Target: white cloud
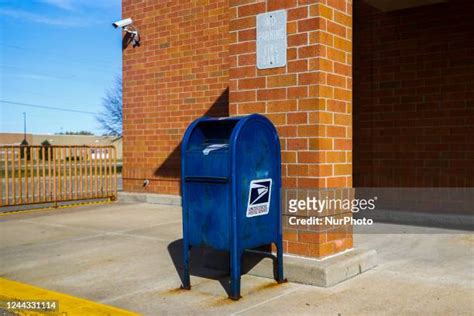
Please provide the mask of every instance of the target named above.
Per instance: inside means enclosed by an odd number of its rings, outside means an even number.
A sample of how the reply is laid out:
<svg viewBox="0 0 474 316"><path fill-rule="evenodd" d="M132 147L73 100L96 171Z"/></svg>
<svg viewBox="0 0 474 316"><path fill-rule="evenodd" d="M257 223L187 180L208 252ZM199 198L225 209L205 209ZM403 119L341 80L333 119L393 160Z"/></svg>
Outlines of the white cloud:
<svg viewBox="0 0 474 316"><path fill-rule="evenodd" d="M71 10L75 10L75 6L74 6L72 1L68 0L42 0L42 2L58 8L71 11Z"/></svg>
<svg viewBox="0 0 474 316"><path fill-rule="evenodd" d="M4 74L7 76L19 78L23 79L42 80L62 80L58 78L57 77L44 75L29 73L16 73L14 74Z"/></svg>
<svg viewBox="0 0 474 316"><path fill-rule="evenodd" d="M93 8L94 9L98 9L102 10L107 9L114 9L119 8L120 10L121 4L121 0L40 0L45 4L61 9L71 11L82 11Z"/></svg>
<svg viewBox="0 0 474 316"><path fill-rule="evenodd" d="M54 18L38 14L20 10L10 9L0 9L0 15L6 16L12 18L38 23L56 26L71 27L84 27L91 24L83 19L66 17L60 17Z"/></svg>

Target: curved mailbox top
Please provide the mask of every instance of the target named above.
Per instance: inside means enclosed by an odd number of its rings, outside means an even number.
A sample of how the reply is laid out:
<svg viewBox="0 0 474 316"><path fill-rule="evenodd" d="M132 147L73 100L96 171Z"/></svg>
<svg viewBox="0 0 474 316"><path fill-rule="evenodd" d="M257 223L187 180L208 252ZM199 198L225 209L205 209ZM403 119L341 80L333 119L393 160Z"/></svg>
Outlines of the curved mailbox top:
<svg viewBox="0 0 474 316"><path fill-rule="evenodd" d="M241 133L241 130L245 128L246 124L252 121L258 121L267 126L273 131L277 140L279 139L275 128L269 119L262 115L258 114L252 114L247 116L227 117L218 118L210 117L202 117L195 120L187 129L184 135L182 143L182 152L201 150L205 155L216 150L227 150L232 149L232 144L235 144L237 139Z"/></svg>

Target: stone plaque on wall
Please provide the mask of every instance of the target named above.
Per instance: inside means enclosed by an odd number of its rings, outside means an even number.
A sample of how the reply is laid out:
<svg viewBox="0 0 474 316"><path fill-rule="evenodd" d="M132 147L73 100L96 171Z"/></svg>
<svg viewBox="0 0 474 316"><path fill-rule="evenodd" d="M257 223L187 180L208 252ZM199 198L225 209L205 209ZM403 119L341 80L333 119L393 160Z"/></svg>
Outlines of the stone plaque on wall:
<svg viewBox="0 0 474 316"><path fill-rule="evenodd" d="M263 69L281 67L285 66L287 62L287 12L284 10L278 10L257 15L256 37L257 39L257 69Z"/></svg>

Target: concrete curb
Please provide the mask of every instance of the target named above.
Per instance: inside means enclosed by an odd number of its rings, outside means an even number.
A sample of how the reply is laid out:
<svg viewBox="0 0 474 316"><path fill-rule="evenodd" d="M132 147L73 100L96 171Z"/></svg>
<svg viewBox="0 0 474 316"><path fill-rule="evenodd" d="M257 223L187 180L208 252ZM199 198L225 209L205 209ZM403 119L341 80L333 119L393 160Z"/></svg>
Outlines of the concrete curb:
<svg viewBox="0 0 474 316"><path fill-rule="evenodd" d="M326 259L320 260L284 255L284 269L285 277L291 282L305 284L322 287L330 287L356 276L376 266L376 250L351 249L353 250ZM267 257L252 269L247 274L263 277L273 278L273 259Z"/></svg>
<svg viewBox="0 0 474 316"><path fill-rule="evenodd" d="M176 195L143 193L118 192L118 201L126 203L145 203L165 205L181 206L181 197Z"/></svg>
<svg viewBox="0 0 474 316"><path fill-rule="evenodd" d="M377 266L376 259L376 250L355 249L321 260L284 255L284 270L285 278L291 282L316 286L321 287L330 287L356 276ZM242 272L251 275L272 279L274 279L276 274L275 256L267 253L252 251L247 251L244 255L242 265ZM204 253L204 262L205 268L222 271L229 271L229 259L228 255L222 253L218 254L210 249Z"/></svg>

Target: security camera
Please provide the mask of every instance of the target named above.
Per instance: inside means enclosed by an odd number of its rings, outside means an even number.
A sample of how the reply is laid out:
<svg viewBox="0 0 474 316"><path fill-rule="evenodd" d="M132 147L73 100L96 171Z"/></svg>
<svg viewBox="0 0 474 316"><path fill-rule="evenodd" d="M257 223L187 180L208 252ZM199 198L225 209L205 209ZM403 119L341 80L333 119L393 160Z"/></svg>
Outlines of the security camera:
<svg viewBox="0 0 474 316"><path fill-rule="evenodd" d="M120 20L113 23L111 24L116 28L122 28L125 33L125 35L122 41L122 48L124 49L129 45L127 44L132 43L134 48L135 47L140 46L140 37L138 29L133 25L133 20L130 18L125 18L127 19Z"/></svg>
<svg viewBox="0 0 474 316"><path fill-rule="evenodd" d="M123 28L132 24L133 22L134 21L130 18L125 18L127 19L120 20L113 23L111 24L116 28L120 27Z"/></svg>

